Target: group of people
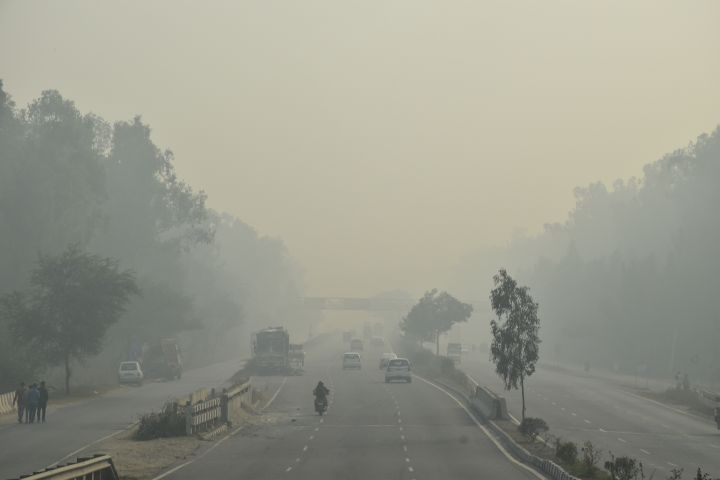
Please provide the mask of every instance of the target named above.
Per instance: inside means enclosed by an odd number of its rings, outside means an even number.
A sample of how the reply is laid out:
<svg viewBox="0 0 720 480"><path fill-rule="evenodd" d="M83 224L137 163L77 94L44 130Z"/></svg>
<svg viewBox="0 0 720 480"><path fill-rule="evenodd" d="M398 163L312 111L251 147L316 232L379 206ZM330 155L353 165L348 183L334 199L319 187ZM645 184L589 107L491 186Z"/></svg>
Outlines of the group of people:
<svg viewBox="0 0 720 480"><path fill-rule="evenodd" d="M17 405L18 419L18 423L26 423L45 422L47 406L49 398L49 393L43 380L39 385L34 383L27 387L24 382L20 384L13 397L13 405Z"/></svg>

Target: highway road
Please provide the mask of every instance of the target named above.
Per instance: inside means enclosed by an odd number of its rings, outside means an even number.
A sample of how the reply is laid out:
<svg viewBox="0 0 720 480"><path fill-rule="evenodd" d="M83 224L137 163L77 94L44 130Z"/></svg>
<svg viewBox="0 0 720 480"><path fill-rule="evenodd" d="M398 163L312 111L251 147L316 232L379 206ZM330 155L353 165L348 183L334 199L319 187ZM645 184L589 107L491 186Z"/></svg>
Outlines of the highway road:
<svg viewBox="0 0 720 480"><path fill-rule="evenodd" d="M230 378L240 367L240 361L232 361L184 372L182 379L170 382L147 383L141 387L124 388L83 402L49 410L46 424L22 424L12 423L0 426L0 478L16 477L74 457L81 451L83 455L92 451L92 445L107 437L120 433L136 421L140 414L159 409L166 400L186 395L197 389L217 387Z"/></svg>
<svg viewBox="0 0 720 480"><path fill-rule="evenodd" d="M537 479L542 477L505 456L453 397L416 377L412 384L398 383L386 384L377 363L383 349L365 350L362 371L342 371L340 355L345 348L338 335L314 345L307 353L304 376L264 377L260 380L272 384L270 391L278 393L264 414L271 420L261 427L250 427L240 430L194 461L168 474L165 479L179 480L203 478L285 479L478 479ZM323 380L331 390L330 406L326 416L320 417L314 413L312 391L318 380Z"/></svg>
<svg viewBox="0 0 720 480"><path fill-rule="evenodd" d="M548 423L552 434L581 443L589 440L606 452L610 451L617 456L628 455L640 460L651 470L658 470L656 477L665 478L672 468L684 467L686 477L700 466L714 476L720 475L720 432L712 421L703 419L674 408L637 396L632 379L612 376L586 375L582 372L562 371L541 367L526 383L527 415L543 418ZM468 373L479 383L506 397L509 412L519 418L521 414L521 397L519 391L504 391L503 386L487 356L478 353L465 355L460 368Z"/></svg>

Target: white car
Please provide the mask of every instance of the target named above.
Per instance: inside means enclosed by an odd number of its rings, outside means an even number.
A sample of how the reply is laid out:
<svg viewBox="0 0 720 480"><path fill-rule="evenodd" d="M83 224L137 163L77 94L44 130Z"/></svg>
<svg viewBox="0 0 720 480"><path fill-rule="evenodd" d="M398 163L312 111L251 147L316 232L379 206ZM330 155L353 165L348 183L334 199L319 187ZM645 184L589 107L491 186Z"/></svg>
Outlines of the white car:
<svg viewBox="0 0 720 480"><path fill-rule="evenodd" d="M356 352L348 352L343 354L343 358L342 365L343 370L348 369L361 369L362 367L360 354Z"/></svg>
<svg viewBox="0 0 720 480"><path fill-rule="evenodd" d="M144 378L144 374L138 361L127 361L125 362L121 362L118 372L118 380L120 384L131 383L142 385Z"/></svg>
<svg viewBox="0 0 720 480"><path fill-rule="evenodd" d="M397 358L389 360L387 368L385 372L385 382L388 383L394 380L402 380L408 383L412 383L411 369L410 362L404 358Z"/></svg>
<svg viewBox="0 0 720 480"><path fill-rule="evenodd" d="M384 353L381 358L380 360L379 367L381 369L386 369L390 360L398 358L396 354L392 353Z"/></svg>

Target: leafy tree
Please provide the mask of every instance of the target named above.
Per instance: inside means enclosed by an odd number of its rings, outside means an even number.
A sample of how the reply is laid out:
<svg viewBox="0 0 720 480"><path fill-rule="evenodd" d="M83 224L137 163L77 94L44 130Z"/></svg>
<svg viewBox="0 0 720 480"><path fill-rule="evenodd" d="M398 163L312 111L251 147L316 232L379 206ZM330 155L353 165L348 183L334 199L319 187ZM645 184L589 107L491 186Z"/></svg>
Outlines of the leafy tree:
<svg viewBox="0 0 720 480"><path fill-rule="evenodd" d="M31 290L25 293L14 292L4 296L0 302L0 315L8 320L17 340L29 343L32 350L52 364L64 364L66 393L70 394L71 361L80 360L100 352L106 330L119 319L131 295L140 294L132 271L120 271L117 260L84 253L77 245L72 245L59 255L41 255L31 278Z"/></svg>
<svg viewBox="0 0 720 480"><path fill-rule="evenodd" d="M434 341L436 345L436 354L439 355L439 339L441 334L450 330L455 323L466 322L472 314L473 309L471 305L461 302L446 292L438 293L437 288L425 293L425 294L401 322L400 327L405 334L422 341Z"/></svg>
<svg viewBox="0 0 720 480"><path fill-rule="evenodd" d="M492 359L496 366L496 372L502 377L506 389L517 388L519 383L522 394L522 417L524 421L526 411L524 386L525 378L533 374L538 357L540 340L538 335L539 325L538 310L539 306L529 293L528 287L519 287L514 279L502 268L493 278L495 286L490 295L491 305L498 318L491 320L491 328L493 339L491 346Z"/></svg>

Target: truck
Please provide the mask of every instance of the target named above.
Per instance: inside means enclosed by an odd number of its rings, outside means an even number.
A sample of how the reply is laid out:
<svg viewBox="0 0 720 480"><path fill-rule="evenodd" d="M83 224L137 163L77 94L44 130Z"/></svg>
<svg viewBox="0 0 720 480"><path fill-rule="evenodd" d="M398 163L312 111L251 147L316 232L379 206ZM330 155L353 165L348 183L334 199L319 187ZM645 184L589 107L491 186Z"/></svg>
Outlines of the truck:
<svg viewBox="0 0 720 480"><path fill-rule="evenodd" d="M447 357L451 359L456 364L461 363L462 347L462 343L447 343Z"/></svg>
<svg viewBox="0 0 720 480"><path fill-rule="evenodd" d="M258 368L270 370L281 369L285 369L289 367L290 360L289 356L290 350L289 332L283 327L269 327L252 334L252 353L255 364Z"/></svg>
<svg viewBox="0 0 720 480"><path fill-rule="evenodd" d="M289 346L289 362L293 367L298 368L304 366L305 352L302 344L292 344L292 342Z"/></svg>
<svg viewBox="0 0 720 480"><path fill-rule="evenodd" d="M182 375L182 361L180 348L175 338L164 338L156 342L146 345L142 354L142 361L141 361L143 372L146 377L168 379L166 380L180 379Z"/></svg>

